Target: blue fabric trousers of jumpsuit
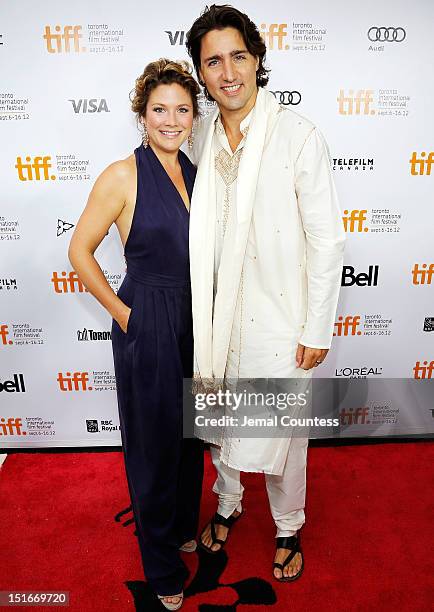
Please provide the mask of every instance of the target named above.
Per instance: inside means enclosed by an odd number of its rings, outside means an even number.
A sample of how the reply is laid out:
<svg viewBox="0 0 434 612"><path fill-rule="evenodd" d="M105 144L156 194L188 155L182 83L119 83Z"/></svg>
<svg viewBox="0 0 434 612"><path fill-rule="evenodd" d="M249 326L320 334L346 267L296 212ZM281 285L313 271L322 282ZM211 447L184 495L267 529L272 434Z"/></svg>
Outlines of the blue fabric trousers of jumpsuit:
<svg viewBox="0 0 434 612"><path fill-rule="evenodd" d="M183 439L183 420L182 416L183 378L193 378L193 342L188 242L189 214L179 193L151 147L142 146L135 150L137 170L137 198L130 232L125 245L127 273L117 295L131 308L126 334L113 320L112 339L121 433L126 472L144 571L149 584L160 596L181 593L188 572L180 556L179 547L185 542L196 537L203 472L203 444L198 439ZM181 150L178 155L187 191L191 199L196 169Z"/></svg>

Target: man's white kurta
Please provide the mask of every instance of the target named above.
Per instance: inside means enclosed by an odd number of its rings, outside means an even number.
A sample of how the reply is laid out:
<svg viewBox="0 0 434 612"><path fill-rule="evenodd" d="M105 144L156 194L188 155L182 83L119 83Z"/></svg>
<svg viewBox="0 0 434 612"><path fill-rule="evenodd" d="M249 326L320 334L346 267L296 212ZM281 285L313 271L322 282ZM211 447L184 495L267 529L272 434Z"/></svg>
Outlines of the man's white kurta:
<svg viewBox="0 0 434 612"><path fill-rule="evenodd" d="M196 365L202 378L307 378L312 373L296 367L295 354L299 343L308 347L329 349L332 338L342 270L345 235L331 172L327 147L321 134L311 122L293 111L279 106L272 94L260 87L247 134L238 172L236 198L237 209L226 231L217 280L217 290L214 298L214 257L216 212L215 159L213 141L217 112L205 119L196 138L196 157L199 161L191 208L190 227L190 256ZM291 439L237 439L223 437L221 444L221 461L239 470L282 474Z"/></svg>

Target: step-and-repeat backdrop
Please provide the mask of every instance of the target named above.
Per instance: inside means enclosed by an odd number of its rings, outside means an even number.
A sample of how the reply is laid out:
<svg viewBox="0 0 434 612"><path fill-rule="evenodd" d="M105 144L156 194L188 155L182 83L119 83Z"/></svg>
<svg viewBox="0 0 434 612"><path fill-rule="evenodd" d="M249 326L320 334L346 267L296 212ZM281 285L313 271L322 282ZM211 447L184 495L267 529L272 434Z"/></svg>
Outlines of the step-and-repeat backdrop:
<svg viewBox="0 0 434 612"><path fill-rule="evenodd" d="M128 156L141 140L129 104L129 93L146 63L159 57L186 58L185 34L205 5L197 0L161 5L130 0L63 3L4 0L0 9L0 136L1 189L0 204L0 447L119 445L120 438L110 337L111 318L86 290L69 264L67 253L70 237L96 177L110 162ZM433 415L428 401L422 401L409 383L434 377L434 262L432 220L434 164L433 83L429 68L434 52L434 5L428 0L349 3L306 0L299 2L250 0L235 4L257 23L268 46L267 65L272 70L269 87L281 104L310 118L321 128L328 142L348 240L332 350L316 376L344 379L366 378L366 392L362 403L340 398L341 435L413 435L433 432ZM113 290L119 289L126 267L117 230L113 227L95 254Z"/></svg>

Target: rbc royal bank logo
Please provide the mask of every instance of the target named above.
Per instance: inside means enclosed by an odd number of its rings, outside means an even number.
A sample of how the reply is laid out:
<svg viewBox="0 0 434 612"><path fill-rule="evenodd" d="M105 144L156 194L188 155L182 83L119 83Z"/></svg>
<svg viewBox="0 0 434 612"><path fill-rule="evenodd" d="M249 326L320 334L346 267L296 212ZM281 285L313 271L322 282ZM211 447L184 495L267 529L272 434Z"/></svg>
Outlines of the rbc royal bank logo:
<svg viewBox="0 0 434 612"><path fill-rule="evenodd" d="M358 315L354 316L350 315L345 317L339 316L337 321L334 325L336 330L333 334L333 336L350 336L362 335L362 332L358 329L360 322L360 316Z"/></svg>
<svg viewBox="0 0 434 612"><path fill-rule="evenodd" d="M64 392L79 391L91 391L93 387L88 386L89 378L89 372L75 372L71 374L71 372L67 372L64 374L60 372L58 374L57 381L58 381L60 390Z"/></svg>
<svg viewBox="0 0 434 612"><path fill-rule="evenodd" d="M43 181L56 180L56 176L50 173L50 168L52 167L51 160L51 156L37 156L33 158L27 155L24 163L21 156L17 156L15 167L18 173L18 177L20 181Z"/></svg>
<svg viewBox="0 0 434 612"><path fill-rule="evenodd" d="M260 29L260 34L264 41L267 46L268 50L274 50L275 48L278 50L289 50L289 45L285 43L287 36L287 27L288 27L286 23L276 24L278 23L273 23L268 25L264 24L261 24ZM277 47L275 47L275 43L277 40Z"/></svg>
<svg viewBox="0 0 434 612"><path fill-rule="evenodd" d="M355 93L352 89L348 90L349 94L345 96L345 92L342 88L337 99L339 105L338 110L339 114L344 115L375 115L375 110L371 106L373 103L373 96L374 90L359 90Z"/></svg>
<svg viewBox="0 0 434 612"><path fill-rule="evenodd" d="M368 232L369 228L364 225L367 218L367 210L361 210L355 209L350 211L348 210L343 210L344 214L342 217L345 231L351 233L358 232L356 233L364 232Z"/></svg>
<svg viewBox="0 0 434 612"><path fill-rule="evenodd" d="M434 152L430 152L426 158L426 152L421 152L418 157L417 152L413 152L410 161L409 159L410 167L410 171L411 175L417 176L426 175L430 175L432 166L434 162Z"/></svg>
<svg viewBox="0 0 434 612"><path fill-rule="evenodd" d="M54 291L57 293L79 293L88 292L84 285L80 280L76 272L73 270L68 273L66 271L62 271L59 278L58 272L53 272L53 277L52 275L51 282L53 283Z"/></svg>
<svg viewBox="0 0 434 612"><path fill-rule="evenodd" d="M80 46L80 40L82 37L82 26L76 25L69 25L63 26L56 25L53 32L52 27L46 24L43 38L46 42L46 48L49 54L60 53L77 53L86 51L86 47Z"/></svg>

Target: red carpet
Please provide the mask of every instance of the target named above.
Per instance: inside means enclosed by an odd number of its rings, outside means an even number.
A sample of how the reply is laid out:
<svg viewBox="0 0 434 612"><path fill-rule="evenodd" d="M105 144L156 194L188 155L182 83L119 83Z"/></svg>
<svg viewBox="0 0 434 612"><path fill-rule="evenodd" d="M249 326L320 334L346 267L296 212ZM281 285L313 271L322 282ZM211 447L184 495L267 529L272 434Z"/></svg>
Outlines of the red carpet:
<svg viewBox="0 0 434 612"><path fill-rule="evenodd" d="M267 504L263 477L253 474L244 475L246 514L234 528L225 554L215 556L191 554L184 556L190 567L192 581L182 610L252 612L256 610L285 611L358 611L375 610L426 611L434 600L433 583L432 527L433 523L432 488L433 443L428 442L309 449L308 469L307 523L301 534L306 566L302 578L294 583L280 584L271 577L274 529ZM0 472L0 590L70 591L70 611L98 611L159 610L144 582L131 512L121 514L129 505L121 452L47 453L9 455ZM207 455L202 514L202 524L215 509L214 497L210 490L214 475Z"/></svg>

